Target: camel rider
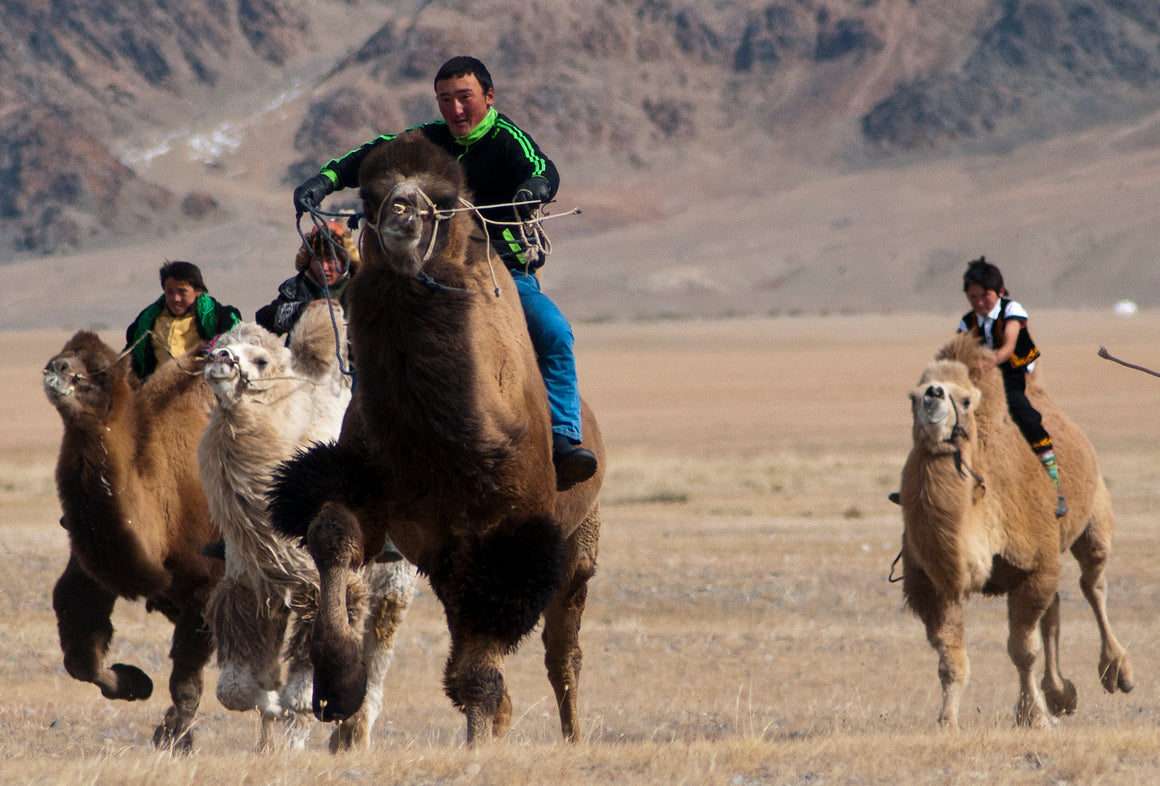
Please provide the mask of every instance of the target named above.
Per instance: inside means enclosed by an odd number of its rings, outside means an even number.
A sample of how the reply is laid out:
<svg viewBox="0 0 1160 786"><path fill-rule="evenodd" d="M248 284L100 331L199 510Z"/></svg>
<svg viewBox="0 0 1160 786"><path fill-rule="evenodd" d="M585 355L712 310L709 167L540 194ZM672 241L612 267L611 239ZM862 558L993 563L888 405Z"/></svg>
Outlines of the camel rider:
<svg viewBox="0 0 1160 786"><path fill-rule="evenodd" d="M297 275L283 281L279 286L275 300L256 311L255 321L270 332L281 335L288 334L311 302L324 299L327 295L345 308L347 303L347 285L359 262L357 245L345 224L339 221L328 221L324 230L315 225L305 236L306 243L299 247L295 259Z"/></svg>
<svg viewBox="0 0 1160 786"><path fill-rule="evenodd" d="M174 357L182 356L191 349L205 344L242 321L240 313L235 307L221 304L209 294L199 267L187 261L167 261L160 269L159 273L163 295L141 311L126 330L126 349L131 350L132 368L142 381L154 372L158 366ZM151 333L150 341L144 340Z"/></svg>
<svg viewBox="0 0 1160 786"><path fill-rule="evenodd" d="M557 170L528 134L493 107L495 96L492 79L482 61L461 55L446 62L434 77L434 88L442 119L418 126L426 137L455 156L461 163L477 204L488 205L529 202L517 209L522 218L529 218L537 205L554 198L560 182ZM549 398L553 435L553 461L561 491L591 477L597 469L595 453L581 446L581 410L574 357L572 329L560 310L541 290L535 271L545 260L529 254L527 244L507 227L484 226L496 255L505 263L515 281ZM293 200L298 213L317 207L334 190L357 187L359 165L372 148L388 142L398 135L382 135L343 156L325 164L320 172L294 189ZM485 217L502 221L511 221L511 207L481 210Z"/></svg>
<svg viewBox="0 0 1160 786"><path fill-rule="evenodd" d="M1057 491L1056 517L1065 516L1069 508L1061 491L1052 440L1042 423L1042 417L1025 395L1026 376L1034 367L1034 361L1040 354L1027 329L1028 314L1021 304L1006 297L1007 293L999 268L981 257L969 263L963 278L963 289L972 310L964 315L958 326L958 332L969 332L978 337L979 341L994 350L993 365L986 367L983 372L997 365L1001 371L1010 415L1050 476Z"/></svg>

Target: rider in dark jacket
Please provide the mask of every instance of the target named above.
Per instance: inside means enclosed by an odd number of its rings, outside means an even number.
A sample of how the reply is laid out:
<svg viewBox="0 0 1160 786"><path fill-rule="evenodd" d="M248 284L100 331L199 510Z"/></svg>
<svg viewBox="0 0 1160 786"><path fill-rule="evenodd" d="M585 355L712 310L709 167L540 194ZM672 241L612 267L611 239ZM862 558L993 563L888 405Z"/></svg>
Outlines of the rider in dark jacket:
<svg viewBox="0 0 1160 786"><path fill-rule="evenodd" d="M280 283L276 299L256 312L255 322L275 334L288 334L310 302L330 298L346 308L347 285L359 262L357 246L346 226L338 221L327 222L325 233L316 226L306 234L306 245L300 246L294 262L299 274ZM324 279L326 284L325 292L323 286Z"/></svg>
<svg viewBox="0 0 1160 786"><path fill-rule="evenodd" d="M454 57L442 66L435 78L435 92L443 120L418 126L425 136L460 160L477 205L503 205L480 210L485 218L512 223L516 217L529 218L539 204L553 199L559 186L559 172L530 136L494 108L495 95L490 74L482 62L470 57ZM572 328L558 308L542 291L534 271L543 264L542 254L532 253L528 243L514 227L484 224L493 249L511 272L518 291L549 397L553 432L553 458L561 490L591 477L597 469L595 453L581 446L581 408L576 375ZM316 208L333 190L357 187L359 165L372 149L397 137L387 133L324 165L319 173L300 185L293 194L297 211Z"/></svg>

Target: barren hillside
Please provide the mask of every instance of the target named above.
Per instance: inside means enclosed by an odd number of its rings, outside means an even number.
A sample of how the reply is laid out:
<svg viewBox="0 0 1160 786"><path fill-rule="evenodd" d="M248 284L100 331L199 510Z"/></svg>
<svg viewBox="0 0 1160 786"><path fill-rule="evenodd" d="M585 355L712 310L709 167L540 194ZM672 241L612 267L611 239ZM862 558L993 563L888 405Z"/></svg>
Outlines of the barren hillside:
<svg viewBox="0 0 1160 786"><path fill-rule="evenodd" d="M1102 307L1129 296L1145 307L1160 302L1151 213L1160 196L1160 9L1149 0L972 0L952 5L886 0L700 3L594 0L540 4L474 0L459 4L326 0L303 6L258 0L181 4L85 2L45 5L1 1L0 66L10 76L0 91L0 327L120 325L155 291L155 268L166 258L188 258L204 266L212 291L248 313L271 298L297 243L288 193L297 180L371 135L434 117L430 75L446 56L468 50L490 63L503 110L531 130L565 176L556 212L578 205L584 214L549 224L556 251L545 276L573 317L588 320L957 308L957 278L966 259L984 252L1005 267L1016 294L1035 305Z"/></svg>

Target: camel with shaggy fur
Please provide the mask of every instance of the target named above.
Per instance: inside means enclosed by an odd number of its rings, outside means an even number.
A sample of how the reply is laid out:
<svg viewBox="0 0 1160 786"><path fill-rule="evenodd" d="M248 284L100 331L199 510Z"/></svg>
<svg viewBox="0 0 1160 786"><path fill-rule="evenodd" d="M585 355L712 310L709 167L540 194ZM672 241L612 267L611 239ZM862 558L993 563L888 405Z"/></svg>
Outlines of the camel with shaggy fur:
<svg viewBox="0 0 1160 786"><path fill-rule="evenodd" d="M152 681L138 666L104 663L114 633L111 616L117 598L145 599L147 610L161 612L174 623L169 687L172 703L152 738L157 746L187 750L192 747L192 725L202 694L202 671L212 653L212 641L202 615L209 593L221 576L221 564L202 555L202 545L217 538L198 477L197 444L213 406L213 397L201 377L200 361L193 353L164 364L141 385L124 355L119 356L94 333L80 330L44 368L44 391L62 419L64 430L56 471L56 483L70 545L69 561L52 594L66 671L75 679L96 684L107 699L146 700L152 693Z"/></svg>
<svg viewBox="0 0 1160 786"><path fill-rule="evenodd" d="M443 679L446 694L465 714L470 745L505 734L511 723L511 701L504 681L504 659L544 616L545 661L567 740L578 737L579 631L589 579L595 571L600 522L596 500L603 473L560 494L556 488L548 402L513 280L495 259L469 213L454 211L468 195L459 163L418 134L411 132L377 148L362 164L358 181L367 224L361 239L362 266L349 286L350 330L358 381L337 444L312 449L285 466L272 494L274 526L304 538L319 568L323 596L314 653L314 712L324 718L341 718L358 708L366 678L343 602L348 572L378 554L386 536L427 576L445 611L452 644ZM590 409L583 407L585 443L604 465L602 438Z"/></svg>
<svg viewBox="0 0 1160 786"><path fill-rule="evenodd" d="M913 446L904 468L900 495L904 521L902 558L905 602L925 624L928 641L938 653L943 698L939 724L957 729L960 700L970 675L964 635L964 603L969 594L1008 595L1008 652L1020 679L1014 718L1020 726L1047 726L1050 716L1073 713L1078 703L1074 684L1062 677L1059 665L1060 600L1058 593L1061 551L1068 548L1081 566L1080 588L1094 612L1102 639L1098 678L1108 692L1132 690L1134 677L1125 651L1113 634L1107 617L1105 572L1115 527L1110 500L1089 441L1048 397L1035 372L1028 377L1027 396L1041 413L1054 442L1061 483L1071 511L1057 520L1055 487L1008 414L1002 378L997 368L981 373L980 361L992 352L965 333L946 345L926 369L912 394ZM1031 670L1042 648L1045 663L1042 683L1037 687Z"/></svg>
<svg viewBox="0 0 1160 786"><path fill-rule="evenodd" d="M335 304L334 323L325 300L308 305L286 342L255 323L240 323L217 340L206 362L204 375L218 402L198 448L201 477L214 522L220 527L226 544L226 574L210 597L207 613L217 646L220 673L216 696L227 709L242 711L257 709L261 718L259 749L273 748L273 722L285 720L291 749L303 749L310 730L312 671L310 652L311 631L317 610L319 576L310 555L291 540L275 533L269 524L265 497L276 465L312 443L336 439L350 395L351 382L341 369L335 346L346 347L342 309ZM371 564L351 576L347 591L352 620L362 636L364 661L368 664L368 696L357 713L332 731L331 751L365 746L383 703L382 683L392 660L394 637L413 596L416 569L402 561L389 564Z"/></svg>

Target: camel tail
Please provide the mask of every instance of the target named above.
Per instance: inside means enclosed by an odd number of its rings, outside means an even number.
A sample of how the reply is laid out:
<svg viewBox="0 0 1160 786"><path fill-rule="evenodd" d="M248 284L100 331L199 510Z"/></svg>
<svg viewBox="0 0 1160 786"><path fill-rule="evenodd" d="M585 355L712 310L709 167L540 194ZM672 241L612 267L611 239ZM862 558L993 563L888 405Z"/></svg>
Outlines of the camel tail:
<svg viewBox="0 0 1160 786"><path fill-rule="evenodd" d="M374 482L368 464L362 457L355 456L333 443L316 443L309 448L298 452L275 469L271 486L267 494L268 508L271 523L275 530L287 536L299 538L304 545L309 526L325 502L334 502L353 507L358 505Z"/></svg>
<svg viewBox="0 0 1160 786"><path fill-rule="evenodd" d="M443 555L439 569L429 572L433 587L446 608L449 618L456 617L467 627L477 633L494 636L511 651L532 631L550 600L563 581L565 561L563 534L553 520L546 516L521 517L513 515L497 526Z"/></svg>

